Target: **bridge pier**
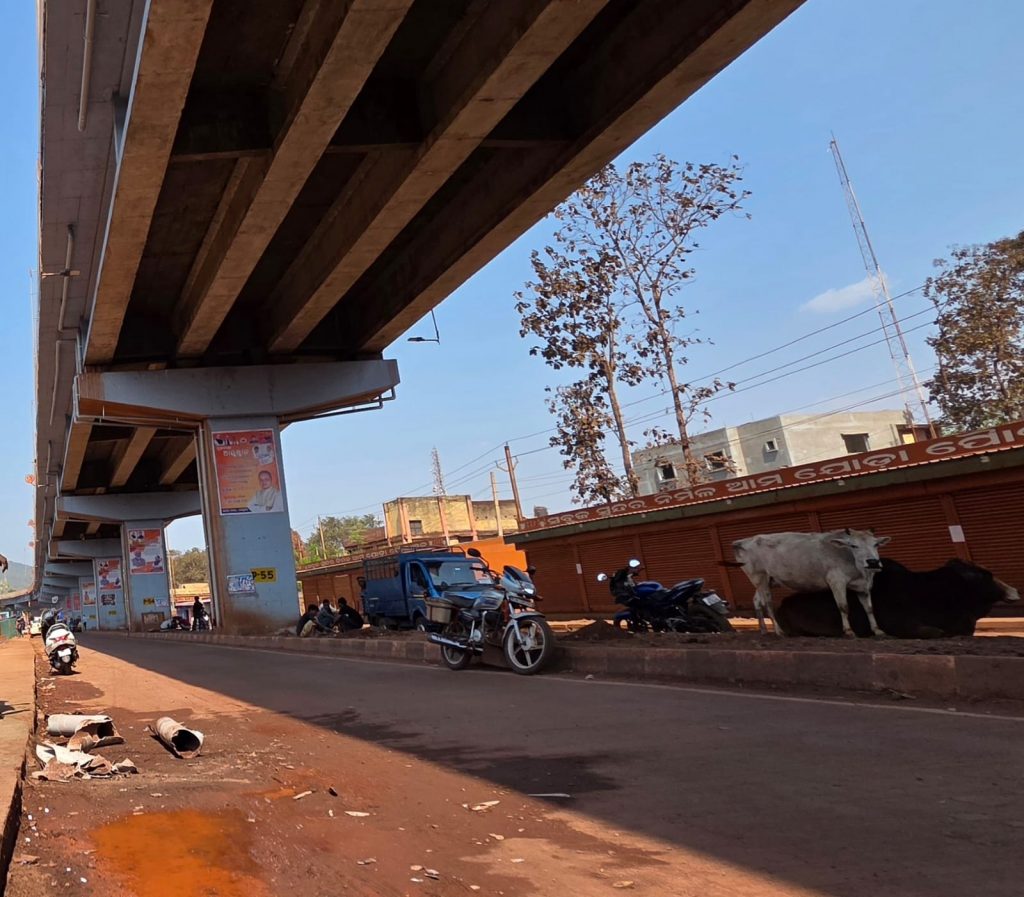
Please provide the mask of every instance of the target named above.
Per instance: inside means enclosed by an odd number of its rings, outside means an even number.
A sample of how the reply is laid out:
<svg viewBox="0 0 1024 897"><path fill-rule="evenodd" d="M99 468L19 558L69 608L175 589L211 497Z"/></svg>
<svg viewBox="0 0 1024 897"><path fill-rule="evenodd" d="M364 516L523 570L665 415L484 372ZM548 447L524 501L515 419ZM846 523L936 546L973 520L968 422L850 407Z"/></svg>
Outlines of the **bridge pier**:
<svg viewBox="0 0 1024 897"><path fill-rule="evenodd" d="M122 555L125 559L123 581L129 627L132 631L146 631L172 615L174 611L168 569L170 561L166 554L164 534L164 520L151 518L124 522L122 526Z"/></svg>
<svg viewBox="0 0 1024 897"><path fill-rule="evenodd" d="M160 498L180 504L187 495L191 513L202 512L209 552L212 594L217 625L231 633L262 633L292 624L298 615L299 602L279 433L285 425L331 413L379 408L400 381L396 362L372 358L364 361L212 368L183 368L154 371L83 372L76 377L76 419L96 423L119 423L191 430L196 437L199 493L155 492L149 505L136 501L134 508L149 507L153 513L125 513L112 519L122 522L169 519L160 509ZM59 500L58 510L72 508L81 518L94 499L140 499L135 495L70 496ZM129 590L147 589L149 582L136 583L132 575ZM132 618L142 624L141 611L132 600Z"/></svg>

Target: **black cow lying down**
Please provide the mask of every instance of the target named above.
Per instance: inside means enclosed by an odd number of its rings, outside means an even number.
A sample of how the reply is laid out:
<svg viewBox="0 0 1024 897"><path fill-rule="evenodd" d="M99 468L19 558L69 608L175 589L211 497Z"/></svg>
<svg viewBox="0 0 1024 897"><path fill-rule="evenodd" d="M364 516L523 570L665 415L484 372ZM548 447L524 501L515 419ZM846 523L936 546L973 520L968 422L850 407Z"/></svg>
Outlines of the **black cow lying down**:
<svg viewBox="0 0 1024 897"><path fill-rule="evenodd" d="M875 575L872 590L872 602L879 627L888 635L899 638L935 638L973 635L977 621L988 613L996 602L1020 600L1017 590L995 578L991 572L960 559L951 559L942 567L928 572L914 572L894 560L882 558L882 570ZM783 632L790 636L842 636L842 628L840 615L831 591L825 590L791 595L783 601L777 613ZM849 621L857 636L867 637L873 634L859 601L849 595Z"/></svg>

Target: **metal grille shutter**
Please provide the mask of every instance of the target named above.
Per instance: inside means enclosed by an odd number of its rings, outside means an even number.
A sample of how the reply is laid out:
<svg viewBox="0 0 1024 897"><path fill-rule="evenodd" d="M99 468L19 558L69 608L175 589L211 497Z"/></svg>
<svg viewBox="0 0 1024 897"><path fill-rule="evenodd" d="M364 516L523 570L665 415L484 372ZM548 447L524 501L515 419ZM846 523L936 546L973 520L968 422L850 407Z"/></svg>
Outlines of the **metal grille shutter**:
<svg viewBox="0 0 1024 897"><path fill-rule="evenodd" d="M720 525L718 530L724 558L729 561L734 560L733 542L756 535L778 532L813 532L811 519L807 513L802 513L750 519L729 524ZM754 587L741 569L730 567L725 570L730 589L725 593L729 596L734 609L744 612L752 612ZM780 589L773 589L773 596L776 606L781 598L787 593Z"/></svg>
<svg viewBox="0 0 1024 897"><path fill-rule="evenodd" d="M894 559L916 570L932 569L943 564L955 554L951 542L946 518L939 497L924 498L820 513L822 531L846 528L861 529L874 529L878 535L891 537L892 541L881 549L881 555Z"/></svg>
<svg viewBox="0 0 1024 897"><path fill-rule="evenodd" d="M624 566L628 560L636 555L635 539L633 535L624 535L617 538L580 543L578 547L585 588L591 609L595 613L612 613L622 608L614 603L606 583L597 582L596 576L603 571L610 576L615 570Z"/></svg>
<svg viewBox="0 0 1024 897"><path fill-rule="evenodd" d="M721 589L724 585L724 569L718 565L710 530L705 527L691 527L658 530L641 534L641 546L645 565L644 578L655 579L668 586L685 579L703 578L708 588Z"/></svg>
<svg viewBox="0 0 1024 897"><path fill-rule="evenodd" d="M990 570L999 578L1024 593L1024 486L1009 486L953 495L954 503L974 562Z"/></svg>
<svg viewBox="0 0 1024 897"><path fill-rule="evenodd" d="M555 540L538 545L525 546L528 564L538 568L534 578L538 591L543 600L538 606L541 611L547 614L583 613L584 609L579 596L578 578L572 558L572 549L568 541Z"/></svg>

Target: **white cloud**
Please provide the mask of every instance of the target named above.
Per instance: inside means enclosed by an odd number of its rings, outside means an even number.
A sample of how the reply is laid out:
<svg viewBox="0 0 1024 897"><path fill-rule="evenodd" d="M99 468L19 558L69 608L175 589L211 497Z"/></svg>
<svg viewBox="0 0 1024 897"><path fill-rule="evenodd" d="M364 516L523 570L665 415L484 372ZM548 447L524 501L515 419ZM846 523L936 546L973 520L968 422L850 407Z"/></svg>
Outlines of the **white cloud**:
<svg viewBox="0 0 1024 897"><path fill-rule="evenodd" d="M862 280L843 287L829 289L815 296L800 307L802 311L806 311L825 314L832 313L857 306L872 300L874 296L870 277L866 277Z"/></svg>

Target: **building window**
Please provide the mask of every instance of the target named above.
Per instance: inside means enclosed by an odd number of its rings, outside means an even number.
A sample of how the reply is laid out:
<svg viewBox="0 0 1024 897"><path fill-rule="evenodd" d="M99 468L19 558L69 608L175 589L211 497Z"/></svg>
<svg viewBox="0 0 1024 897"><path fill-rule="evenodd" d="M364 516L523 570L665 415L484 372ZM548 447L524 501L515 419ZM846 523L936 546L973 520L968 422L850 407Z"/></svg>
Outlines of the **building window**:
<svg viewBox="0 0 1024 897"><path fill-rule="evenodd" d="M658 472L659 476L662 481L672 480L676 479L676 472L673 464L669 463L663 463L658 465Z"/></svg>
<svg viewBox="0 0 1024 897"><path fill-rule="evenodd" d="M424 535L423 520L409 520L410 534L413 535Z"/></svg>
<svg viewBox="0 0 1024 897"><path fill-rule="evenodd" d="M730 469L730 462L728 456L723 452L715 452L704 455L704 461L706 466L709 471L715 472L726 471Z"/></svg>
<svg viewBox="0 0 1024 897"><path fill-rule="evenodd" d="M865 452L869 451L868 434L864 433L858 434L842 434L842 438L844 442L846 453L853 454Z"/></svg>
<svg viewBox="0 0 1024 897"><path fill-rule="evenodd" d="M764 453L774 453L778 451L778 444L776 439L770 439L765 441L763 448Z"/></svg>

